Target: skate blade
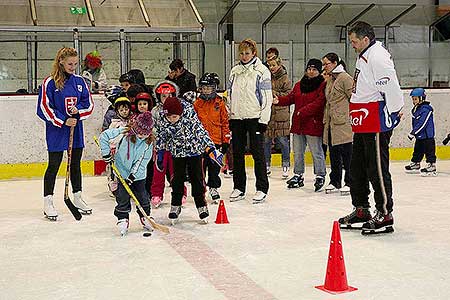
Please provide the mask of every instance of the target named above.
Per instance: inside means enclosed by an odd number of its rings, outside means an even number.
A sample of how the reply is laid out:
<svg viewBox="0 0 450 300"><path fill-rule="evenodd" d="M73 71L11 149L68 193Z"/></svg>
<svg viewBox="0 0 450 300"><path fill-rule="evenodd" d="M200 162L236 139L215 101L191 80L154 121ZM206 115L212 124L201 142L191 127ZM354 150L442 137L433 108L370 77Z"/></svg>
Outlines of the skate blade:
<svg viewBox="0 0 450 300"><path fill-rule="evenodd" d="M328 194L336 193L338 190L334 189L333 190L329 190L325 189L325 193Z"/></svg>
<svg viewBox="0 0 450 300"><path fill-rule="evenodd" d="M364 235L382 234L386 233L390 233L394 232L394 228L392 226L389 226L378 229L362 229L361 234Z"/></svg>
<svg viewBox="0 0 450 300"><path fill-rule="evenodd" d="M204 225L208 224L208 217L205 218L200 220L199 224Z"/></svg>
<svg viewBox="0 0 450 300"><path fill-rule="evenodd" d="M436 172L432 172L424 173L426 172L421 172L421 176L424 177L436 177L437 175L437 173Z"/></svg>
<svg viewBox="0 0 450 300"><path fill-rule="evenodd" d="M211 204L216 205L219 203L219 200L213 200L212 199Z"/></svg>
<svg viewBox="0 0 450 300"><path fill-rule="evenodd" d="M230 198L230 202L237 202L245 199L245 196L239 196L241 197L234 198Z"/></svg>
<svg viewBox="0 0 450 300"><path fill-rule="evenodd" d="M45 218L51 221L57 221L57 216L48 216L44 211L44 214Z"/></svg>
<svg viewBox="0 0 450 300"><path fill-rule="evenodd" d="M261 200L254 200L253 198L253 204L261 204L265 202L266 198L265 198Z"/></svg>
<svg viewBox="0 0 450 300"><path fill-rule="evenodd" d="M362 228L362 224L364 223L359 224L361 225L349 224L338 224L340 225L340 229L355 230L361 230Z"/></svg>
<svg viewBox="0 0 450 300"><path fill-rule="evenodd" d="M178 219L171 219L171 225L173 226L177 224L178 223Z"/></svg>
<svg viewBox="0 0 450 300"><path fill-rule="evenodd" d="M405 173L410 174L419 174L420 172L420 170L405 170Z"/></svg>
<svg viewBox="0 0 450 300"><path fill-rule="evenodd" d="M92 214L92 210L86 210L78 209L79 212L84 215L91 215Z"/></svg>
<svg viewBox="0 0 450 300"><path fill-rule="evenodd" d="M342 196L346 196L350 195L350 192L340 192L341 197Z"/></svg>
<svg viewBox="0 0 450 300"><path fill-rule="evenodd" d="M288 185L287 188L289 189L300 188L304 186L305 185Z"/></svg>

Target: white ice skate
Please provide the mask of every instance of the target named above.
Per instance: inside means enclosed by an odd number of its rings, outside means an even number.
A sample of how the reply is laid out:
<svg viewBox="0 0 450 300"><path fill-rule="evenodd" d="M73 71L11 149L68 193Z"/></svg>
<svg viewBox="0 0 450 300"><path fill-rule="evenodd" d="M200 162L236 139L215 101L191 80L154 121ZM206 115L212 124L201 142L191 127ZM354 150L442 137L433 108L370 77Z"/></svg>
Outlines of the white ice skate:
<svg viewBox="0 0 450 300"><path fill-rule="evenodd" d="M218 204L219 203L220 195L217 189L218 188L209 188L210 198L211 196L212 202L210 203L214 204Z"/></svg>
<svg viewBox="0 0 450 300"><path fill-rule="evenodd" d="M346 185L345 186L340 189L339 188L340 194L341 196L345 196L350 194L350 187Z"/></svg>
<svg viewBox="0 0 450 300"><path fill-rule="evenodd" d="M282 175L281 176L283 180L286 180L289 176L289 167L283 167Z"/></svg>
<svg viewBox="0 0 450 300"><path fill-rule="evenodd" d="M431 176L437 176L436 168L435 163L428 163L426 167L421 169L420 172L422 177Z"/></svg>
<svg viewBox="0 0 450 300"><path fill-rule="evenodd" d="M179 216L181 212L181 206L176 206L172 205L168 217L171 221L172 225L174 225L178 222Z"/></svg>
<svg viewBox="0 0 450 300"><path fill-rule="evenodd" d="M261 191L257 191L254 196L253 199L253 204L257 204L262 203L265 201L267 194Z"/></svg>
<svg viewBox="0 0 450 300"><path fill-rule="evenodd" d="M162 197L157 196L153 196L151 199L151 204L152 204L154 208L158 208L161 205L162 201Z"/></svg>
<svg viewBox="0 0 450 300"><path fill-rule="evenodd" d="M57 221L58 214L55 207L54 208L53 199L53 195L48 195L44 197L44 208L43 212L46 218L52 221Z"/></svg>
<svg viewBox="0 0 450 300"><path fill-rule="evenodd" d="M87 215L92 213L92 210L82 198L81 191L80 191L73 194L74 196L74 204L78 209L81 213Z"/></svg>
<svg viewBox="0 0 450 300"><path fill-rule="evenodd" d="M141 224L142 224L145 231L152 232L154 231L153 227L150 222L146 217L142 217L141 219L140 217ZM152 217L149 218L153 219Z"/></svg>
<svg viewBox="0 0 450 300"><path fill-rule="evenodd" d="M129 220L127 219L121 219L119 220L118 220L117 224L119 231L120 235L123 236L127 235L128 231L129 224Z"/></svg>
<svg viewBox="0 0 450 300"><path fill-rule="evenodd" d="M229 198L230 198L230 202L234 202L239 201L245 199L245 193L240 191L241 190L235 189L234 189L231 194Z"/></svg>
<svg viewBox="0 0 450 300"><path fill-rule="evenodd" d="M337 187L330 183L325 189L325 193L328 194L330 194L338 191L339 189Z"/></svg>
<svg viewBox="0 0 450 300"><path fill-rule="evenodd" d="M207 224L208 222L209 212L207 206L202 206L197 208L199 216L200 219L202 223Z"/></svg>

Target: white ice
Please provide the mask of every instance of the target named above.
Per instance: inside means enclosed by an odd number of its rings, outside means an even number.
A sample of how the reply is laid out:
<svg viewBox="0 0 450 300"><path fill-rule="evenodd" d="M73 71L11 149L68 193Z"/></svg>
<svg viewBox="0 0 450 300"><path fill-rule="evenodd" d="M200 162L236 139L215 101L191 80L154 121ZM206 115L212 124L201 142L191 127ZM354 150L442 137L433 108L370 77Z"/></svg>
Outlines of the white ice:
<svg viewBox="0 0 450 300"><path fill-rule="evenodd" d="M198 224L198 216L191 197L181 215L179 223L171 228L171 234L156 232L150 237L144 237L135 211L130 216L130 233L124 238L119 237L113 214L115 202L108 194L105 177L83 177L83 191L86 199L93 209L93 214L78 222L74 220L63 203L63 179L57 179L55 196L59 217L58 222L49 222L42 215L42 180L0 181L0 299L156 299L167 300L190 299L211 300L234 299L309 299L359 299L363 300L376 299L450 299L450 195L450 161L437 161L439 177L425 177L405 174L402 169L406 162L391 163L391 171L393 176L395 232L387 235L363 236L357 231L341 231L348 282L359 290L353 292L334 296L313 288L324 283L333 220L351 212L351 199L337 194L314 193L311 167L307 169L305 188L288 190L281 178L281 170L274 167L270 182L270 190L266 204L251 205L251 197L255 191L253 170L248 170L247 200L230 204L228 197L232 187L232 179L224 178L220 191L226 207L230 224L214 224L218 205L210 205L210 222L206 225ZM171 189L167 188L164 205L152 211L157 222L167 225Z"/></svg>

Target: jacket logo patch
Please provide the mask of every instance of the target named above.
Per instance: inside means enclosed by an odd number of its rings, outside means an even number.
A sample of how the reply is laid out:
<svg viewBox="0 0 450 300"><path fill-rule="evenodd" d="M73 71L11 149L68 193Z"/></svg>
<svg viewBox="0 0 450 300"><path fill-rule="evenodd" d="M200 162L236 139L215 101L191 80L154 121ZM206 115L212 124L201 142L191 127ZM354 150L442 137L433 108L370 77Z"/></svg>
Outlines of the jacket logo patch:
<svg viewBox="0 0 450 300"><path fill-rule="evenodd" d="M361 109L353 110L350 111L350 122L352 126L358 126L362 125L363 120L366 119L369 114L369 113L368 109L362 108Z"/></svg>
<svg viewBox="0 0 450 300"><path fill-rule="evenodd" d="M388 77L384 77L380 78L377 82L376 80L375 85L379 86L383 86L388 84L390 80L390 78Z"/></svg>
<svg viewBox="0 0 450 300"><path fill-rule="evenodd" d="M83 91L82 85L77 85L78 91L81 92Z"/></svg>
<svg viewBox="0 0 450 300"><path fill-rule="evenodd" d="M64 102L65 100L65 107L67 115L71 115L71 111L72 107L74 107L77 103L77 97L65 97Z"/></svg>
<svg viewBox="0 0 450 300"><path fill-rule="evenodd" d="M360 71L359 69L355 69L355 71L353 79L352 93L356 93L356 90L357 82Z"/></svg>

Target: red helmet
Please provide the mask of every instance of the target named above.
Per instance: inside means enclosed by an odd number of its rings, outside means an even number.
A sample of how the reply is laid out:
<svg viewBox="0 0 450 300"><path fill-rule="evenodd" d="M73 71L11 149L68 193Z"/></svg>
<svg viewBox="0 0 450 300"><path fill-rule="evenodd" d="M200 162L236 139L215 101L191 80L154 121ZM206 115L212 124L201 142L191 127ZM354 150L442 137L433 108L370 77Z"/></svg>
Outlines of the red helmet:
<svg viewBox="0 0 450 300"><path fill-rule="evenodd" d="M161 84L156 88L155 92L158 94L172 94L177 92L177 91L176 87L173 84L166 82Z"/></svg>
<svg viewBox="0 0 450 300"><path fill-rule="evenodd" d="M141 100L145 100L150 101L152 100L152 98L150 94L145 92L140 92L142 93L138 93L135 98L135 101Z"/></svg>

